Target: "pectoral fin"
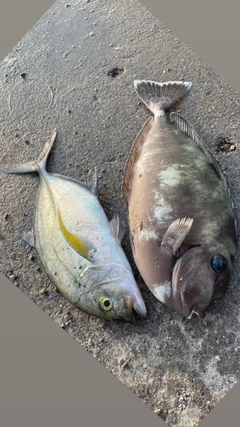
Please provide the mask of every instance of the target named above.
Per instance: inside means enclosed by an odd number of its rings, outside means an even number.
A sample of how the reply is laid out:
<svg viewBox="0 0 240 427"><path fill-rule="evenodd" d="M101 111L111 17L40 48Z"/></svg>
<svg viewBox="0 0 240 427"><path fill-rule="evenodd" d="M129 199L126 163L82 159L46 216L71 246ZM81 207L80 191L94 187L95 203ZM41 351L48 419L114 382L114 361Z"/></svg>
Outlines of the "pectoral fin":
<svg viewBox="0 0 240 427"><path fill-rule="evenodd" d="M184 241L191 228L193 221L193 219L189 218L179 218L176 220L171 224L170 225L167 230L163 236L161 244L161 247L166 247L170 248L174 256Z"/></svg>
<svg viewBox="0 0 240 427"><path fill-rule="evenodd" d="M35 248L35 237L32 231L28 231L30 232L22 233L21 238L30 246L34 248Z"/></svg>
<svg viewBox="0 0 240 427"><path fill-rule="evenodd" d="M92 252L94 252L94 250L89 248L85 242L78 236L70 232L65 226L62 219L59 208L58 211L58 218L60 229L64 237L71 247L82 256L90 261L92 260Z"/></svg>

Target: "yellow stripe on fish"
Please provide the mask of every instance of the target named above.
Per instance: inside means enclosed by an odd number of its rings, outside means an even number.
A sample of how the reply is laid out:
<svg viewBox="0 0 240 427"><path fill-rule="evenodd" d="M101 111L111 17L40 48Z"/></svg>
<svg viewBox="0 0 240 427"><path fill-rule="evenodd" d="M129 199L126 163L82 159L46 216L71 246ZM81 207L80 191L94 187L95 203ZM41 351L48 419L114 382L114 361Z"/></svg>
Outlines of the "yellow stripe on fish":
<svg viewBox="0 0 240 427"><path fill-rule="evenodd" d="M60 229L67 242L72 246L72 248L82 256L91 261L92 257L91 253L84 242L80 237L75 234L71 233L65 226L62 219L59 208L58 209L58 218Z"/></svg>

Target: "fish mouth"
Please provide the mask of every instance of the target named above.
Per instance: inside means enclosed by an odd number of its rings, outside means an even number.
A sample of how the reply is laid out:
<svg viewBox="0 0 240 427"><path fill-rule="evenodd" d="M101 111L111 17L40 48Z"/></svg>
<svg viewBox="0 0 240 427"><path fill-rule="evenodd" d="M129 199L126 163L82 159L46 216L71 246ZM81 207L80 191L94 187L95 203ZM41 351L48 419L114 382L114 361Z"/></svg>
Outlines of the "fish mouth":
<svg viewBox="0 0 240 427"><path fill-rule="evenodd" d="M136 300L138 301L133 301L133 307L136 312L141 318L145 318L147 315L147 310L145 304L143 300Z"/></svg>
<svg viewBox="0 0 240 427"><path fill-rule="evenodd" d="M147 314L147 312L145 304L143 301L135 301L134 297L130 296L125 296L125 300L126 306L128 310L128 316L130 320L128 321L132 322L133 320L134 315L134 311L142 318L145 318Z"/></svg>
<svg viewBox="0 0 240 427"><path fill-rule="evenodd" d="M127 309L127 316L124 316L124 320L128 321L128 322L132 323L133 319L133 302L131 297L127 296L125 296L125 302Z"/></svg>
<svg viewBox="0 0 240 427"><path fill-rule="evenodd" d="M200 319L204 319L206 314L204 310L200 310L196 308L193 308L191 312L187 317L186 315L187 319L191 320L190 319L192 318L193 314L196 314Z"/></svg>

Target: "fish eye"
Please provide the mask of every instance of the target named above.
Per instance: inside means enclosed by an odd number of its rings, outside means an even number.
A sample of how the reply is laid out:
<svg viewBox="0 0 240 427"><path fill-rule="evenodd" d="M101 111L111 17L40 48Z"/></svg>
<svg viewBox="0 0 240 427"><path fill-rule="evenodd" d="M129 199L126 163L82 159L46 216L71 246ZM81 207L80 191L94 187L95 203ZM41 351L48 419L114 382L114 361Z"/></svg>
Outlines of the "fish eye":
<svg viewBox="0 0 240 427"><path fill-rule="evenodd" d="M216 254L218 255L213 256L212 260L211 261L211 265L214 271L218 273L223 273L227 268L227 261L224 256L220 255Z"/></svg>
<svg viewBox="0 0 240 427"><path fill-rule="evenodd" d="M108 297L101 297L99 301L99 302L101 306L104 310L109 311L113 308L113 304L111 299Z"/></svg>

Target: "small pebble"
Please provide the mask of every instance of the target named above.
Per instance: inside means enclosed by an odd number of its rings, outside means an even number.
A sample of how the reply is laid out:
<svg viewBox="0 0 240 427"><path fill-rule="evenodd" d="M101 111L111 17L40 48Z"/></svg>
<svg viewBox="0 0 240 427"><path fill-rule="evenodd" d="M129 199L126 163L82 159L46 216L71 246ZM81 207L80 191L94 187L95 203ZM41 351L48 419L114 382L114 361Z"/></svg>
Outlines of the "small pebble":
<svg viewBox="0 0 240 427"><path fill-rule="evenodd" d="M44 295L46 292L46 288L41 288L39 291L39 295Z"/></svg>
<svg viewBox="0 0 240 427"><path fill-rule="evenodd" d="M121 366L125 361L125 359L121 357L118 361L118 365Z"/></svg>
<svg viewBox="0 0 240 427"><path fill-rule="evenodd" d="M126 360L121 366L122 369L125 369L129 364L128 360L127 362Z"/></svg>
<svg viewBox="0 0 240 427"><path fill-rule="evenodd" d="M125 369L129 364L129 362L122 357L118 360L118 365L123 369Z"/></svg>

